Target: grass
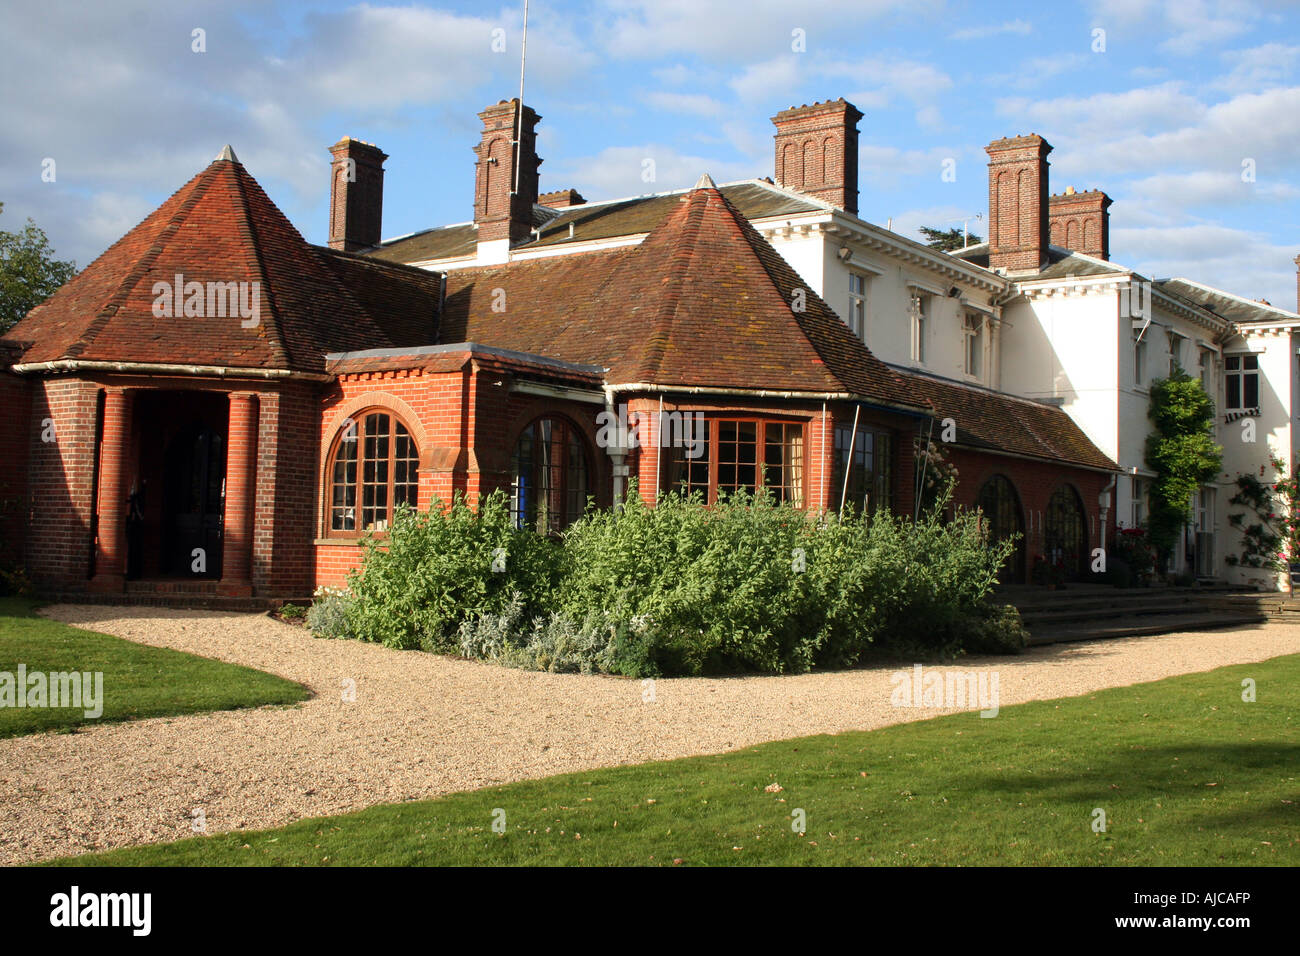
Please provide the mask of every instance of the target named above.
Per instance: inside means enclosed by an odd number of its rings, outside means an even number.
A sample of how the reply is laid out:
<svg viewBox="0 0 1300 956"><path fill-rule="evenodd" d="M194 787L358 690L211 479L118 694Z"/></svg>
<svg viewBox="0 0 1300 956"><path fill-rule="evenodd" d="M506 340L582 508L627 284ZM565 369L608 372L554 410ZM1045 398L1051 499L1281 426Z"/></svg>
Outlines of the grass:
<svg viewBox="0 0 1300 956"><path fill-rule="evenodd" d="M1299 655L1066 699L1005 707L995 719L962 714L872 731L788 740L721 755L579 773L317 819L263 832L235 832L77 857L59 863L89 865L572 865L805 865L1296 865L1300 860L1300 663ZM1257 681L1258 702L1242 702L1242 679ZM806 813L806 834L792 832L792 812ZM1106 832L1091 829L1096 807L1106 811ZM493 833L494 810L504 810L505 833Z"/></svg>
<svg viewBox="0 0 1300 956"><path fill-rule="evenodd" d="M0 707L0 739L48 731L73 731L80 725L298 702L311 695L302 685L259 671L168 649L152 647L40 618L33 613L37 603L23 598L0 598L0 672L15 674L22 663L28 672L103 672L103 714L98 718L86 718L84 708L24 707Z"/></svg>

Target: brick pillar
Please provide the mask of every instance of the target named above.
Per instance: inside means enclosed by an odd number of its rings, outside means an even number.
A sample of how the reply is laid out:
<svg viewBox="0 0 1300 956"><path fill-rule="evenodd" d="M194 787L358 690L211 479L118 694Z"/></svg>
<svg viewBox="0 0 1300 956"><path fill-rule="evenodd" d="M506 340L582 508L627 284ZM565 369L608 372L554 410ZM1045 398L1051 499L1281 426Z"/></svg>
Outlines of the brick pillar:
<svg viewBox="0 0 1300 956"><path fill-rule="evenodd" d="M126 543L125 524L127 512L126 489L126 472L131 426L132 397L129 391L121 388L107 388L105 392L96 511L97 517L97 534L95 544L95 575L88 584L93 591L122 592L125 586Z"/></svg>
<svg viewBox="0 0 1300 956"><path fill-rule="evenodd" d="M256 455L258 420L258 408L255 393L237 392L229 394L229 410L223 536L222 575L219 589L221 594L231 596L247 596L252 594L251 575L256 483Z"/></svg>

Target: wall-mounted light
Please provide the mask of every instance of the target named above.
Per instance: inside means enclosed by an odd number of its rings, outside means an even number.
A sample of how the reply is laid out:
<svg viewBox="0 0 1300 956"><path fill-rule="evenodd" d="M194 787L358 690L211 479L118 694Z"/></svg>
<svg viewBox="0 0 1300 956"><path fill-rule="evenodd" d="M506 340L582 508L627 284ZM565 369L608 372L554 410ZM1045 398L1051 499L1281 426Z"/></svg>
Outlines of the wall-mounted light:
<svg viewBox="0 0 1300 956"><path fill-rule="evenodd" d="M841 261L847 261L850 257L852 253L850 248L847 246L841 246L837 253L838 257Z"/></svg>

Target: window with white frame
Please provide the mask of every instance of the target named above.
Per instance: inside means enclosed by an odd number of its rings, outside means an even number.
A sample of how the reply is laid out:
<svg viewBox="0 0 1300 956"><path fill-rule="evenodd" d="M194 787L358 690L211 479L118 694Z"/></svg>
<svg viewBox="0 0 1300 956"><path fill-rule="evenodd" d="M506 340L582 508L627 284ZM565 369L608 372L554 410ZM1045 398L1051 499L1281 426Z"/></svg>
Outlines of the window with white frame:
<svg viewBox="0 0 1300 956"><path fill-rule="evenodd" d="M924 364L926 360L926 342L930 317L932 310L932 295L917 292L913 295L911 303L911 357L914 362Z"/></svg>
<svg viewBox="0 0 1300 956"><path fill-rule="evenodd" d="M1177 369L1182 366L1182 349L1184 337L1175 331L1171 330L1167 332L1169 359L1168 374L1172 377Z"/></svg>
<svg viewBox="0 0 1300 956"><path fill-rule="evenodd" d="M980 379L983 373L984 330L984 317L976 312L967 312L964 317L964 370L967 375Z"/></svg>
<svg viewBox="0 0 1300 956"><path fill-rule="evenodd" d="M864 274L856 272L849 272L849 281L848 325L859 339L866 343L866 322L867 290L868 280Z"/></svg>
<svg viewBox="0 0 1300 956"><path fill-rule="evenodd" d="M1259 403L1259 388L1258 355L1250 354L1226 355L1224 359L1225 375L1225 408L1229 410L1240 410L1256 408Z"/></svg>
<svg viewBox="0 0 1300 956"><path fill-rule="evenodd" d="M1213 364L1213 352L1205 348L1200 348L1198 361L1199 367L1199 377L1202 385L1207 394L1214 397Z"/></svg>
<svg viewBox="0 0 1300 956"><path fill-rule="evenodd" d="M1145 385L1147 381L1147 350L1146 329L1139 329L1134 331L1133 355L1134 359L1134 385L1139 386Z"/></svg>
<svg viewBox="0 0 1300 956"><path fill-rule="evenodd" d="M1130 528L1140 528L1145 520L1146 514L1145 510L1146 498L1146 483L1144 479L1134 476L1131 480L1131 499Z"/></svg>

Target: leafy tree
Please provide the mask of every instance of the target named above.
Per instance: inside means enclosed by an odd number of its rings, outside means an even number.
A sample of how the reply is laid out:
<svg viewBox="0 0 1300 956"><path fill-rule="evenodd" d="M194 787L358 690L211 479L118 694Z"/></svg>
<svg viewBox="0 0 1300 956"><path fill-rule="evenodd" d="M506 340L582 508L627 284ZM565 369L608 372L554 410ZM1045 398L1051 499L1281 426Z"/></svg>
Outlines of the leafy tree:
<svg viewBox="0 0 1300 956"><path fill-rule="evenodd" d="M1215 477L1221 467L1223 450L1214 440L1214 404L1198 379L1190 376L1178 366L1170 377L1152 383L1149 413L1156 431L1147 438L1146 462L1156 473L1150 497L1149 534L1162 564L1166 564L1180 533L1193 519L1192 502L1200 487Z"/></svg>
<svg viewBox="0 0 1300 956"><path fill-rule="evenodd" d="M955 227L945 230L922 226L919 230L930 247L950 252L959 250L968 244L973 245L982 242L982 237L972 232L966 235Z"/></svg>
<svg viewBox="0 0 1300 956"><path fill-rule="evenodd" d="M54 260L53 250L44 232L29 218L21 232L11 233L0 229L0 334L6 331L76 274L75 262ZM0 213L4 206L0 202Z"/></svg>

